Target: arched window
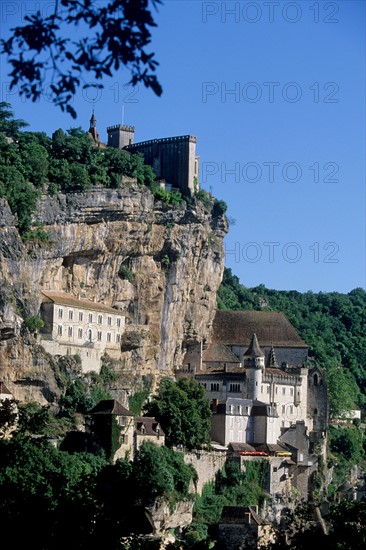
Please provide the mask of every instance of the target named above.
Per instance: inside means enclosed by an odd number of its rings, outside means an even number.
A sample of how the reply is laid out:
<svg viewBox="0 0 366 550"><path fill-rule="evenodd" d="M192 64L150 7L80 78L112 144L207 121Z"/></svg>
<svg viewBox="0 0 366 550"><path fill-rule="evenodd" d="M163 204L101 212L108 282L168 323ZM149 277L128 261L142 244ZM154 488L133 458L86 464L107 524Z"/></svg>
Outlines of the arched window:
<svg viewBox="0 0 366 550"><path fill-rule="evenodd" d="M314 386L317 386L318 384L318 375L315 373L313 377L313 382Z"/></svg>
<svg viewBox="0 0 366 550"><path fill-rule="evenodd" d="M92 342L92 330L90 329L88 329L88 341L91 342Z"/></svg>
<svg viewBox="0 0 366 550"><path fill-rule="evenodd" d="M316 408L314 408L314 415L318 415L318 409Z"/></svg>

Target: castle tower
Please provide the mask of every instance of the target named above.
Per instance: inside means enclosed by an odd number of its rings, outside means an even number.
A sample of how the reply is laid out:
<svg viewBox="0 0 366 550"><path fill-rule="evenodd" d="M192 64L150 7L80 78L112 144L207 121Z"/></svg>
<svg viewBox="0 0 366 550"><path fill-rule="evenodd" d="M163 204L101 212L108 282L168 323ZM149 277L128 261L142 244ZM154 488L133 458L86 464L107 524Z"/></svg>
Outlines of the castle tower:
<svg viewBox="0 0 366 550"><path fill-rule="evenodd" d="M265 367L265 355L260 348L256 334L254 333L249 346L243 357L243 365L246 370L247 386L247 399L259 399L263 371Z"/></svg>
<svg viewBox="0 0 366 550"><path fill-rule="evenodd" d="M125 147L134 143L134 134L135 130L134 126L118 125L107 127L108 139L107 143L109 147L113 147L121 149Z"/></svg>
<svg viewBox="0 0 366 550"><path fill-rule="evenodd" d="M90 126L88 132L88 133L91 137L93 140L95 144L99 145L100 143L100 137L96 127L96 118L93 109L93 112L90 121Z"/></svg>

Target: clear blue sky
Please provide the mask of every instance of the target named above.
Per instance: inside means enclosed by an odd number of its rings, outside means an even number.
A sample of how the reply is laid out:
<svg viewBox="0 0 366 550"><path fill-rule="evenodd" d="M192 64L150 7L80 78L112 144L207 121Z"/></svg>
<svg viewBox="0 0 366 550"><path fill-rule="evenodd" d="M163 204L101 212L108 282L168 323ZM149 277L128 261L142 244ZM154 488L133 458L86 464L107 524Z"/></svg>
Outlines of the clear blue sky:
<svg viewBox="0 0 366 550"><path fill-rule="evenodd" d="M9 92L5 62L1 66L1 100L10 102L17 117L29 121L31 130L52 133L55 129L82 126L87 130L94 97L97 124L102 140L107 140L106 127L121 122L124 105L124 122L136 126L135 140L190 134L197 136L197 150L201 160L200 182L203 187L228 203L228 214L232 221L229 233L225 240L226 264L246 287L262 284L269 288L305 291L331 291L348 292L356 287L366 288L365 229L365 2L361 0L315 1L256 1L204 2L197 0L166 0L157 13L151 48L160 63L157 74L164 90L162 97L156 97L152 91L128 86L129 73L123 72L103 82L106 87L98 96L90 90L89 97L78 94L73 103L79 115L75 121L48 102L46 96L37 104L21 100L16 92ZM5 2L1 2L1 34L6 36L10 28L19 23L26 9L32 12L38 4L44 9L53 2Z"/></svg>

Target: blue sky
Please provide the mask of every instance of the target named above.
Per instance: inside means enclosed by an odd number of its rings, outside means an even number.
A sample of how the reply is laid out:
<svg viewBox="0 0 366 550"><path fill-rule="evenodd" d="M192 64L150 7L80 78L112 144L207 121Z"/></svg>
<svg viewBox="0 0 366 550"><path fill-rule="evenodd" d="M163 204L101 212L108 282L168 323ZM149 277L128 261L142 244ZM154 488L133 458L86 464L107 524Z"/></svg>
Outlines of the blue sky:
<svg viewBox="0 0 366 550"><path fill-rule="evenodd" d="M157 74L164 91L160 98L141 87L133 88L128 85L129 73L122 71L103 81L105 88L101 93L77 94L73 103L79 115L76 121L55 107L44 97L36 104L20 99L16 90L9 92L5 60L1 61L1 101L10 101L17 117L29 121L31 130L52 133L55 129L81 126L87 129L94 99L98 129L103 141L107 139L106 126L121 122L124 108L124 122L135 126L135 140L190 134L197 136L197 152L201 158L200 178L201 186L227 203L231 221L229 233L225 239L226 264L246 287L262 284L274 289L348 292L357 287L366 288L365 231L365 2L348 0L328 1L257 1L203 2L199 0L166 0L154 15L158 26L153 32L151 48L160 63ZM45 9L53 2L5 2L1 2L1 34L6 37L9 29L21 21L25 10Z"/></svg>

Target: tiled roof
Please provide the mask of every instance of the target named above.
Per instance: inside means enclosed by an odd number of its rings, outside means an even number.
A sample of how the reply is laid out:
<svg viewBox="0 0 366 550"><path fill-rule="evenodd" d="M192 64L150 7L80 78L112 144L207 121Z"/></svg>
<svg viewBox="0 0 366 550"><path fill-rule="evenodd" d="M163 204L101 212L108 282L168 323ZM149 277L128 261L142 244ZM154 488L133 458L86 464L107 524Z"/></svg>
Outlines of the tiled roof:
<svg viewBox="0 0 366 550"><path fill-rule="evenodd" d="M246 443L239 443L231 442L229 445L229 449L235 452L255 452L256 450L254 447Z"/></svg>
<svg viewBox="0 0 366 550"><path fill-rule="evenodd" d="M12 395L10 391L8 389L4 383L5 382L0 381L0 394L7 394Z"/></svg>
<svg viewBox="0 0 366 550"><path fill-rule="evenodd" d="M231 363L240 364L240 360L223 344L213 343L203 352L202 359L203 362L210 362Z"/></svg>
<svg viewBox="0 0 366 550"><path fill-rule="evenodd" d="M260 451L264 451L271 455L279 453L283 454L285 453L289 455L291 455L291 450L290 452L289 448L284 445L272 444L256 444L256 449Z"/></svg>
<svg viewBox="0 0 366 550"><path fill-rule="evenodd" d="M262 311L227 311L217 310L213 325L213 335L212 342L231 345L249 346L254 332L255 333L261 346L269 347L273 346L278 347L308 347L282 312Z"/></svg>
<svg viewBox="0 0 366 550"><path fill-rule="evenodd" d="M103 400L98 403L88 414L105 414L127 416L133 416L133 413L123 406L119 401L113 399L111 400Z"/></svg>
<svg viewBox="0 0 366 550"><path fill-rule="evenodd" d="M137 417L135 420L135 430L138 435L145 435L149 436L166 435L160 425L154 417ZM158 434L157 429L160 429ZM144 426L144 431L143 429Z"/></svg>
<svg viewBox="0 0 366 550"><path fill-rule="evenodd" d="M52 302L58 305L62 305L69 306L77 308L104 312L124 316L124 314L113 308L104 304L85 299L79 299L71 294L59 292L49 291L42 291L42 294Z"/></svg>
<svg viewBox="0 0 366 550"><path fill-rule="evenodd" d="M250 344L247 350L245 351L244 356L247 357L253 358L260 357L265 357L265 355L260 348L256 334L254 333L251 340Z"/></svg>
<svg viewBox="0 0 366 550"><path fill-rule="evenodd" d="M259 526L267 523L258 515L253 506L224 506L222 512L219 523L230 524L247 524L247 514L250 514L251 520Z"/></svg>

